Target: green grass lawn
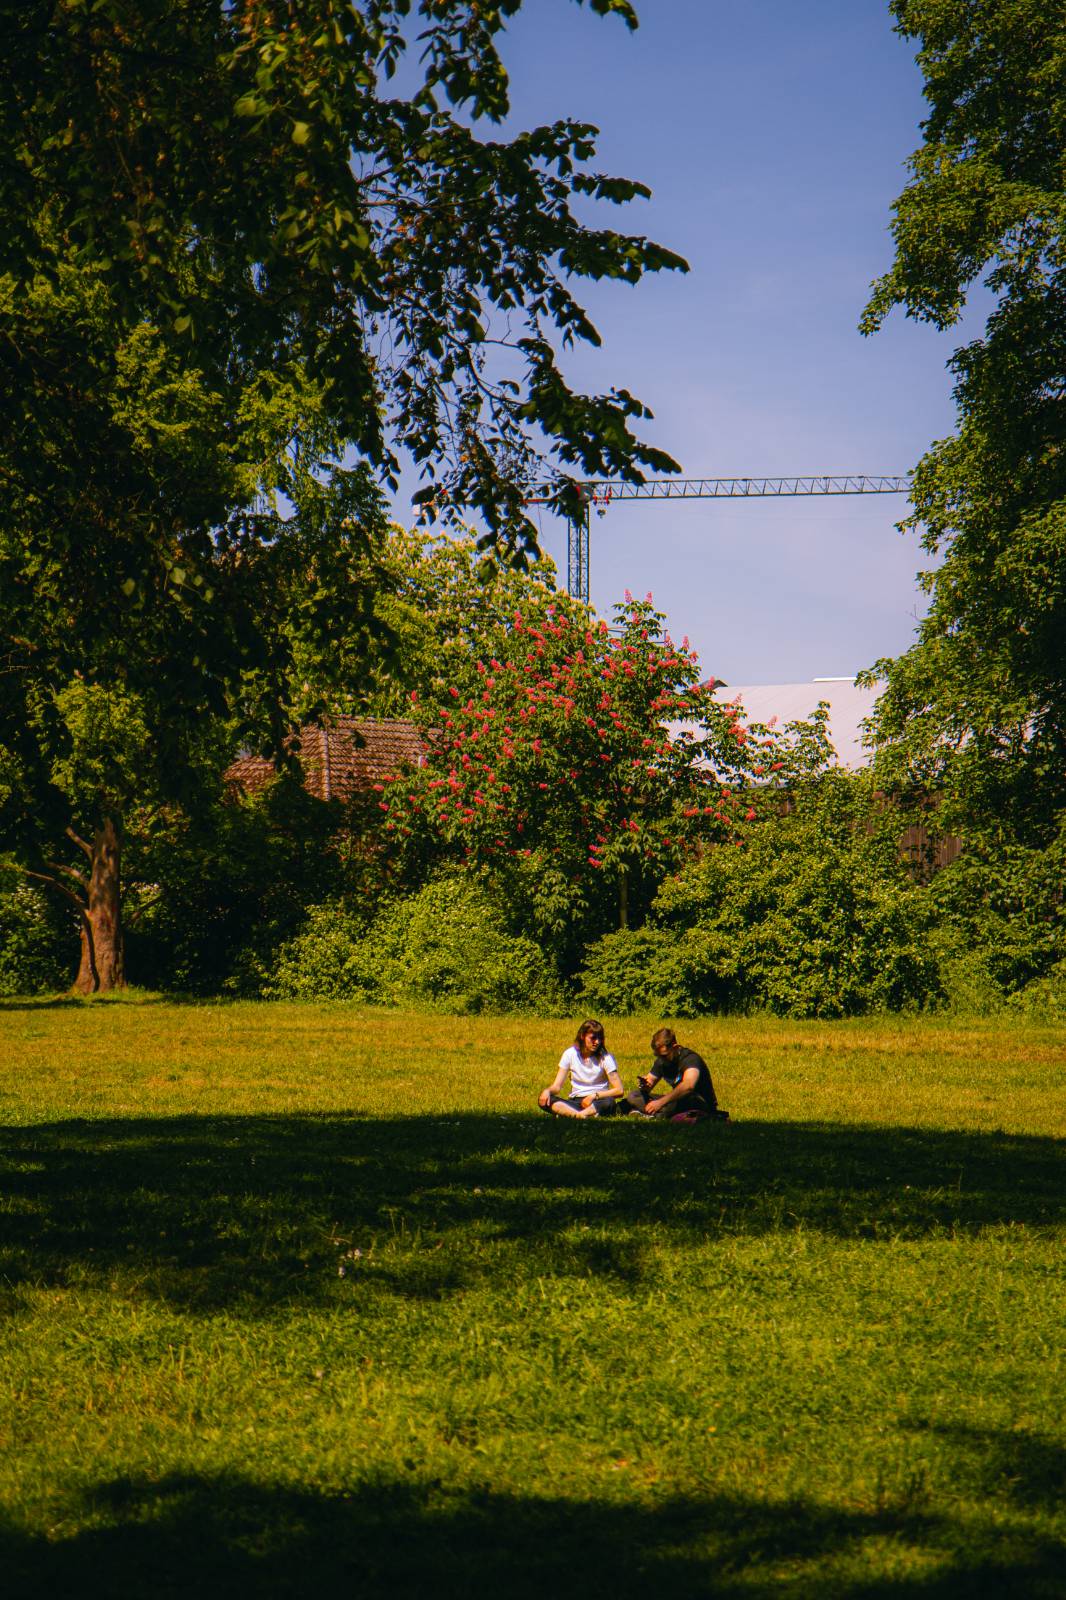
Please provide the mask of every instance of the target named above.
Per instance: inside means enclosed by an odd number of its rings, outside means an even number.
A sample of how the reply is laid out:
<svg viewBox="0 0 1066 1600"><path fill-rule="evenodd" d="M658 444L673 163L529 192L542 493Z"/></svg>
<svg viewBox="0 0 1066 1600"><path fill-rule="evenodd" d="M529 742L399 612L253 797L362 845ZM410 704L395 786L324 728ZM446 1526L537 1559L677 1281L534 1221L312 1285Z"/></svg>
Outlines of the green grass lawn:
<svg viewBox="0 0 1066 1600"><path fill-rule="evenodd" d="M834 1024L710 1021L677 1028L710 1062L730 1126L565 1122L532 1108L576 1022L441 1018L313 1005L187 1006L147 1000L0 1004L0 1585L5 1596L342 1596L673 1597L1038 1597L1066 1595L1066 1453L1063 1236L1066 1031L920 1019ZM628 1083L645 1064L653 1019L607 1027Z"/></svg>

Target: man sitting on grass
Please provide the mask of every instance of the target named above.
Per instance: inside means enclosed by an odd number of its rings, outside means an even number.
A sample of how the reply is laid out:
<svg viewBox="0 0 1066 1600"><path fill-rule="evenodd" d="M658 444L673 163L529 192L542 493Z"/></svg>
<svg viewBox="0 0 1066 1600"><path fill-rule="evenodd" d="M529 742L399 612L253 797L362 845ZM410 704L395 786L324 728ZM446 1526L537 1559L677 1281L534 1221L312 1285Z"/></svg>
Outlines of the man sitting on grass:
<svg viewBox="0 0 1066 1600"><path fill-rule="evenodd" d="M663 1027L652 1037L651 1046L656 1059L649 1073L638 1078L638 1087L625 1098L630 1110L649 1116L673 1116L690 1113L693 1120L726 1115L717 1111L717 1101L709 1070L704 1060L694 1051L679 1044L673 1030ZM670 1086L666 1093L653 1097L652 1092L661 1078Z"/></svg>

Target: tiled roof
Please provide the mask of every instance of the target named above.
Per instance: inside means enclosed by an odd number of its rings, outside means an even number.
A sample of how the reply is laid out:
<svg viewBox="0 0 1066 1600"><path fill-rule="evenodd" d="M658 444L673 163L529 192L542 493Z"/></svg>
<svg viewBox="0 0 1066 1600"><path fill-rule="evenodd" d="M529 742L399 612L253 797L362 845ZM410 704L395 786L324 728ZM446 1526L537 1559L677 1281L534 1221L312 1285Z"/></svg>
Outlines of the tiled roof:
<svg viewBox="0 0 1066 1600"><path fill-rule="evenodd" d="M329 725L310 724L301 730L294 745L301 759L307 790L318 798L343 800L407 766L423 765L428 744L422 728L407 720L376 720L342 716L332 719ZM265 758L247 755L232 763L225 773L225 781L246 794L262 789L275 774L274 764Z"/></svg>

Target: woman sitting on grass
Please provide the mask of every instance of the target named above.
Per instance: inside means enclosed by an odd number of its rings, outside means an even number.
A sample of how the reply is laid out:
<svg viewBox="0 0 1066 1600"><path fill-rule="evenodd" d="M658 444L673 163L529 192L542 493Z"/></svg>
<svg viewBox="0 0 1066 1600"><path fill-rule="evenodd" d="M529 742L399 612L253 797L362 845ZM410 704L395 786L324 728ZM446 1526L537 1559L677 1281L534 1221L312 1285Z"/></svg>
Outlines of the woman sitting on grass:
<svg viewBox="0 0 1066 1600"><path fill-rule="evenodd" d="M573 1117L614 1115L625 1092L614 1057L606 1050L604 1030L600 1022L589 1020L580 1024L574 1044L563 1053L553 1083L539 1094L538 1103L544 1112ZM569 1096L563 1096L562 1089L569 1074L571 1088Z"/></svg>

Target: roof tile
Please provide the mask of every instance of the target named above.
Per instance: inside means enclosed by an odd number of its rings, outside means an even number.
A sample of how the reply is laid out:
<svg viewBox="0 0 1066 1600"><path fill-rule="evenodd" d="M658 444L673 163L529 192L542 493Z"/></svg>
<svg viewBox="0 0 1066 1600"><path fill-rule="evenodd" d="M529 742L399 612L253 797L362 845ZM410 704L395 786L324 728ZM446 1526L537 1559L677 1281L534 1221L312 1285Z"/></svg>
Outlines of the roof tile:
<svg viewBox="0 0 1066 1600"><path fill-rule="evenodd" d="M406 767L423 765L426 759L427 737L419 725L407 720L383 720L338 716L327 725L309 724L302 729L294 744L304 769L305 786L317 798L344 800ZM265 757L243 756L231 764L224 775L226 783L246 794L257 793L275 776L276 766Z"/></svg>

